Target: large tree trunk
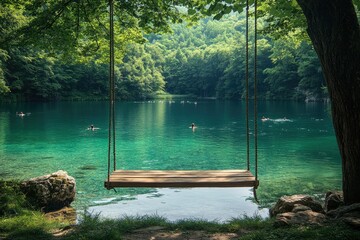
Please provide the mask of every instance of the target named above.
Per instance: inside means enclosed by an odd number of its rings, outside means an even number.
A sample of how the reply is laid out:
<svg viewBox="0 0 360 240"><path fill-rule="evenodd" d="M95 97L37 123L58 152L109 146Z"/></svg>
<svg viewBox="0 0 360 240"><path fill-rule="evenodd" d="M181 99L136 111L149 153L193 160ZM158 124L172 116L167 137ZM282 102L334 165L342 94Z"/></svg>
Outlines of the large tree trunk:
<svg viewBox="0 0 360 240"><path fill-rule="evenodd" d="M346 204L351 204L356 202L360 203L360 29L354 7L351 0L297 0L303 11L306 17L308 25L308 33L320 60L325 77L331 101L332 117L337 140L342 159L343 184L344 200Z"/></svg>

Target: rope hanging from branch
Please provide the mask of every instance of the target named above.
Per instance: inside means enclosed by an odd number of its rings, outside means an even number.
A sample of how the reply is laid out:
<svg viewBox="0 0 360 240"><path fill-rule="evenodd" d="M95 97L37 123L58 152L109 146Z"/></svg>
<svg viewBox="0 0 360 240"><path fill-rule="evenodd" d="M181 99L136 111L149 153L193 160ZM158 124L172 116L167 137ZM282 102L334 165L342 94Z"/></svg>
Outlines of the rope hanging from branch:
<svg viewBox="0 0 360 240"><path fill-rule="evenodd" d="M253 115L254 121L254 155L254 165L255 177L256 183L258 180L258 124L257 117L258 119L257 104L257 60L257 0L254 0L254 56L253 75L254 81L253 83L254 91L253 95L254 99L254 106L253 104L254 111ZM249 82L249 48L249 0L246 0L246 52L246 63L245 74L246 108L246 140L247 166L247 170L250 170L250 136L249 113L249 87L250 89ZM257 201L256 191L255 190L257 186L254 189L254 197Z"/></svg>
<svg viewBox="0 0 360 240"><path fill-rule="evenodd" d="M258 117L257 108L257 0L254 0L254 145L255 175L255 179L257 182L258 178L258 126L257 121Z"/></svg>
<svg viewBox="0 0 360 240"><path fill-rule="evenodd" d="M249 0L247 0L246 3L246 68L245 74L246 94L246 143L247 163L247 169L249 172L250 168L250 149L249 145L250 145L249 125L249 43Z"/></svg>
<svg viewBox="0 0 360 240"><path fill-rule="evenodd" d="M113 170L116 170L116 150L115 148L116 144L115 133L115 73L114 69L115 65L114 50L114 4L113 0L109 0L109 23L110 27L109 32L109 47L110 51L109 52L110 56L109 69L109 123L108 146L108 180L110 180L111 166L111 160L113 160Z"/></svg>

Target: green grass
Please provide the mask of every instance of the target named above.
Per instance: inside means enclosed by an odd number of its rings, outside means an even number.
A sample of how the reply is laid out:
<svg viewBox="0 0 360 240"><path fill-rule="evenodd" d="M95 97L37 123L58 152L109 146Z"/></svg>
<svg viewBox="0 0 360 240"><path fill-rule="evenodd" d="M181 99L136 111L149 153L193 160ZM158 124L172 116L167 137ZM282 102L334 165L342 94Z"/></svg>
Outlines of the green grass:
<svg viewBox="0 0 360 240"><path fill-rule="evenodd" d="M74 230L65 236L55 238L50 232L65 226L63 223L46 220L41 213L28 212L16 217L1 218L0 223L0 236L6 236L10 239L49 239L74 240L80 239L84 240L88 239L97 240L103 239L114 240L120 239L124 235L132 232L138 229L142 229L153 226L159 226L163 227L163 231L182 231L191 234L191 231L203 231L211 233L227 232L236 233L240 233L241 239L248 240L261 240L265 239L270 240L286 239L287 240L304 239L351 240L360 239L360 231L352 229L344 224L335 223L320 227L289 227L275 228L273 225L273 219L262 219L258 217L246 217L239 219L233 219L225 223L193 219L182 220L174 222L169 222L165 218L158 216L148 216L126 217L119 219L101 219L98 215L92 216L83 213L81 222L75 226Z"/></svg>
<svg viewBox="0 0 360 240"><path fill-rule="evenodd" d="M24 210L20 215L9 217L0 217L0 233L2 236L6 236L10 239L52 239L51 230L60 228L65 226L66 223L62 223L54 221L47 220L42 213L33 211Z"/></svg>
<svg viewBox="0 0 360 240"><path fill-rule="evenodd" d="M66 223L61 223L54 221L47 220L42 213L33 210L33 208L26 200L24 194L20 191L19 182L13 181L0 181L0 237L6 237L9 239L51 239L52 237L51 230L65 226Z"/></svg>
<svg viewBox="0 0 360 240"><path fill-rule="evenodd" d="M288 240L297 239L309 239L345 240L349 239L353 240L360 239L360 231L352 229L346 225L337 223L330 224L322 227L317 226L309 227L300 226L296 227L289 227L275 228L273 225L273 219L262 219L259 217L246 217L239 219L232 219L231 221L224 223L194 219L182 220L174 222L170 222L162 217L157 216L125 217L117 220L101 219L97 216L84 215L83 221L79 224L74 232L64 238L65 240L86 239L120 239L123 234L130 233L137 229L141 229L153 226L160 226L169 231L181 231L189 233L189 231L203 231L211 233L227 232L236 233L240 233L241 239L250 240L262 240L266 239L273 240L284 239Z"/></svg>
<svg viewBox="0 0 360 240"><path fill-rule="evenodd" d="M320 240L324 239L331 240L360 240L360 231L352 229L344 224L338 224L333 223L325 226L309 227L300 226L296 227L281 227L283 228L266 227L249 233L240 239L247 240L278 240L282 239L291 240Z"/></svg>
<svg viewBox="0 0 360 240"><path fill-rule="evenodd" d="M12 181L4 181L0 180L0 217L5 216L10 216L18 214L21 214L22 211L27 208L30 207L26 202L24 194L21 193L20 189L20 185L18 182Z"/></svg>

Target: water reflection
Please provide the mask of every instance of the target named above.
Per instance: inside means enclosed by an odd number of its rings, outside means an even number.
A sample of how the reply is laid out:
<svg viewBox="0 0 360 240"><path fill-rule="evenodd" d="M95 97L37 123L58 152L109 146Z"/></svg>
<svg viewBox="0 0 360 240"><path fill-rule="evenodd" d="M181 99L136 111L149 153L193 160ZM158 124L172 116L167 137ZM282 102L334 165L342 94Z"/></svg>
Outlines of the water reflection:
<svg viewBox="0 0 360 240"><path fill-rule="evenodd" d="M123 196L132 196L158 191L154 189L119 189L117 193L105 190L102 185L107 173L108 113L108 104L104 102L60 102L58 103L35 103L0 105L0 153L1 175L7 178L28 178L51 173L61 169L66 171L77 179L78 196L75 205L79 208L85 207L107 198L122 199ZM245 103L241 102L219 101L198 101L197 104L184 102L162 102L140 103L116 102L116 127L118 167L128 169L240 169L246 168ZM341 163L331 122L327 110L327 106L322 104L308 104L293 102L259 102L259 117L263 115L273 119L281 119L285 117L291 121L276 121L259 122L259 173L260 183L258 194L262 206L266 206L282 194L293 194L297 193L316 194L341 187ZM253 121L250 121L251 133L250 145L251 167L253 167ZM32 113L29 117L19 118L14 113L20 110ZM91 123L100 128L97 132L85 130ZM198 126L194 133L189 126L193 122Z"/></svg>

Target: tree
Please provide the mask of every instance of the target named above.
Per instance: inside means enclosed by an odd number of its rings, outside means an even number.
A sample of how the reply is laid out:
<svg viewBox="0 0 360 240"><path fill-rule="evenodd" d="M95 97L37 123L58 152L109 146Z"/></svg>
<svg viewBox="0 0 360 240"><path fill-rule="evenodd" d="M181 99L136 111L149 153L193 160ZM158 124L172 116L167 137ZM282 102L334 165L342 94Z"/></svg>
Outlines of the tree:
<svg viewBox="0 0 360 240"><path fill-rule="evenodd" d="M346 204L360 202L360 110L360 71L359 67L360 63L360 29L354 6L351 0L297 0L302 9L307 21L307 31L313 44L321 63L331 100L332 118L339 148L342 159L343 184L344 200Z"/></svg>
<svg viewBox="0 0 360 240"><path fill-rule="evenodd" d="M360 202L360 123L360 93L360 71L359 67L360 61L360 29L353 1L359 7L359 0L334 0L330 1L324 0L267 0L262 2L263 11L266 9L271 28L278 31L276 33L296 32L299 29L305 27L320 61L330 97L333 123L342 160L342 168L344 200L346 204L356 203Z"/></svg>
<svg viewBox="0 0 360 240"><path fill-rule="evenodd" d="M269 87L269 92L267 93L267 97L281 99L291 99L295 94L295 88L299 82L299 78L297 72L298 64L296 60L296 53L299 52L297 48L293 46L293 42L286 41L281 39L274 43L274 47L272 49L272 54L269 56L273 63L271 67L265 69L264 72L267 75L264 81L268 83ZM272 95L271 97L268 95Z"/></svg>
<svg viewBox="0 0 360 240"><path fill-rule="evenodd" d="M6 85L4 75L4 64L5 62L8 58L7 52L5 50L1 50L0 48L0 94L5 93L10 91L9 87L7 86Z"/></svg>
<svg viewBox="0 0 360 240"><path fill-rule="evenodd" d="M120 96L124 99L142 99L147 98L153 94L157 92L163 92L164 87L165 83L163 77L160 72L158 67L155 66L155 62L152 57L149 53L145 51L145 46L137 44L135 45L129 45L127 54L125 56L123 64L119 65L119 71L121 72L122 78L117 89L121 89L121 94Z"/></svg>
<svg viewBox="0 0 360 240"><path fill-rule="evenodd" d="M296 89L297 91L296 98L305 99L305 101L312 101L316 99L325 99L328 95L326 91L324 91L325 87L325 82L319 60L316 53L310 45L304 42L300 45L301 54L299 57L298 64L299 64L297 72L299 76L300 81Z"/></svg>
<svg viewBox="0 0 360 240"><path fill-rule="evenodd" d="M24 17L22 13L23 13L23 7L20 5L11 1L2 1L0 4L0 95L4 93L10 92L10 88L9 88L5 78L6 68L5 69L6 62L9 58L9 52L8 54L9 45L17 39L12 33L26 22Z"/></svg>

